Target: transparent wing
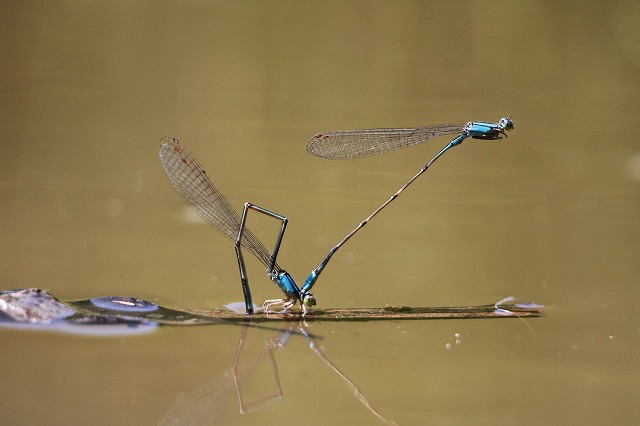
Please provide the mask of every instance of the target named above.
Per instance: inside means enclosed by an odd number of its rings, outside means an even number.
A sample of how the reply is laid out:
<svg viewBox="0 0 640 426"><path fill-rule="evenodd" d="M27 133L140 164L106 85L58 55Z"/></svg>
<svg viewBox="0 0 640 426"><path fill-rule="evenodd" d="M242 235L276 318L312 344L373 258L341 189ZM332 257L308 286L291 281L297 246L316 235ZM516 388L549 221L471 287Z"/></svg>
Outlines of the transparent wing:
<svg viewBox="0 0 640 426"><path fill-rule="evenodd" d="M355 159L384 153L418 144L439 136L462 133L465 124L438 124L412 128L392 128L349 130L339 130L319 133L309 140L306 150L314 156L331 159Z"/></svg>
<svg viewBox="0 0 640 426"><path fill-rule="evenodd" d="M161 141L159 156L163 168L172 186L191 208L195 211L207 222L216 228L225 236L235 242L240 227L241 219L239 215L224 196L215 186L209 178L201 165L189 150L175 138L165 137ZM242 247L252 252L265 266L269 266L271 254L251 231L245 227L241 243ZM275 264L275 270L280 270L279 266Z"/></svg>

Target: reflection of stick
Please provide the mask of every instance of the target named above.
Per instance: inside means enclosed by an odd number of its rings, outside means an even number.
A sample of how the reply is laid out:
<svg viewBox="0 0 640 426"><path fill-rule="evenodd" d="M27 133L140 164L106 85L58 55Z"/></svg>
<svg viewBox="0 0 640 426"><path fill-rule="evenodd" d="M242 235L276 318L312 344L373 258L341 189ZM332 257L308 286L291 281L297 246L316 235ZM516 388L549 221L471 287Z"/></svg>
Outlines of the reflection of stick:
<svg viewBox="0 0 640 426"><path fill-rule="evenodd" d="M222 317L224 322L236 322L235 318L242 320L242 327L232 368L223 375L226 379L210 381L192 392L178 395L176 402L169 413L161 419L160 425L176 425L190 423L210 423L215 419L220 419L228 405L224 405L223 399L234 392L233 386L240 405L240 413L246 413L261 408L270 402L283 397L277 364L273 352L274 348L283 348L295 334L302 334L313 352L346 383L360 402L377 417L388 424L397 424L392 420L387 418L374 408L358 386L351 380L328 358L314 337L303 324L291 324L295 317L270 313L269 318L258 313L249 318L226 311L197 311L193 310L189 313L182 311L172 311L173 314L180 312L177 317L171 317L166 323L174 324L187 323L206 323L203 313L207 316L210 323L220 323ZM329 312L339 312L347 317L337 318L364 321L375 319L381 320L396 319L480 318L538 317L543 315L542 306L533 304L501 305L513 299L506 299L491 305L470 307L430 308L407 308L395 307L375 309L353 309L314 311L306 317L307 321L314 317L331 320ZM279 321L282 326L281 330L265 342L265 348L245 362L250 367L240 373L240 358L248 332L249 323L261 321ZM276 389L274 394L248 404L242 394L241 381L257 371L257 367L268 359L273 373L274 385ZM193 322L195 317L204 322ZM213 315L219 312L222 316ZM371 316L374 312L377 316Z"/></svg>
<svg viewBox="0 0 640 426"><path fill-rule="evenodd" d="M373 406L362 392L358 386L329 359L318 344L316 339L307 333L305 326L301 324L299 328L300 332L305 338L309 344L310 349L320 357L324 363L340 376L354 393L355 397L370 411L381 420L387 424L392 425L397 425L393 420L389 419L373 407Z"/></svg>

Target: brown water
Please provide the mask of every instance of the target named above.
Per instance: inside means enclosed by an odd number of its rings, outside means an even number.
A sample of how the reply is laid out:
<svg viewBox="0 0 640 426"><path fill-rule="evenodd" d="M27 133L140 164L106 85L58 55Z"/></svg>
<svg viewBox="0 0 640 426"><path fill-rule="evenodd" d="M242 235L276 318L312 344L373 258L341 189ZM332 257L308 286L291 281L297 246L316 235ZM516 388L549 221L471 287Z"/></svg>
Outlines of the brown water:
<svg viewBox="0 0 640 426"><path fill-rule="evenodd" d="M493 303L507 296L547 305L547 317L533 320L313 323L310 328L328 357L360 390L380 414L399 424L635 424L640 414L640 330L638 300L640 236L640 143L636 130L640 113L640 6L635 2L410 2L149 2L46 2L17 2L3 8L0 78L0 121L3 134L0 161L0 288L43 287L64 300L122 294L176 307L215 308L242 299L232 244L205 225L193 222L163 174L157 156L159 139L166 134L180 138L197 156L234 206L250 201L290 217L290 223L279 260L300 282L335 243L417 171L448 139L370 159L347 161L320 160L305 153L305 142L318 131L345 128L409 126L513 117L516 128L507 140L492 142L470 140L450 152L333 258L314 289L322 307L357 307L393 305L437 306ZM239 341L244 344L243 365L258 368L257 381L241 380L241 388L253 401L275 394L271 361L252 360L278 331L251 328L243 341L240 326L165 327L145 336L103 338L0 329L0 360L4 366L0 408L4 424L173 424L255 423L378 424L381 420L354 396L354 390L296 334L282 349L273 349L283 397L242 415L231 370ZM247 261L255 301L279 296L258 262ZM250 224L270 246L277 224L255 217Z"/></svg>

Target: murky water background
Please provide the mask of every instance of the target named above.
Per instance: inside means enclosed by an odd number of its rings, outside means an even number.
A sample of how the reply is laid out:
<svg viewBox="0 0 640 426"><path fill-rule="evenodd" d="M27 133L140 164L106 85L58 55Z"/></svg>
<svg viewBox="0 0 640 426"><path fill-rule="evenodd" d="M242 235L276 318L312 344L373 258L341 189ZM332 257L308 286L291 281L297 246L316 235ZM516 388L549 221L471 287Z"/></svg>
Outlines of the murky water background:
<svg viewBox="0 0 640 426"><path fill-rule="evenodd" d="M399 424L635 424L640 413L638 290L640 238L640 143L635 131L640 110L640 6L635 2L367 2L64 2L16 2L3 8L1 55L0 256L1 288L43 287L64 300L124 294L175 307L214 308L242 299L232 243L191 217L165 178L156 156L160 137L178 136L196 155L234 207L248 200L290 217L290 223L278 262L300 281L342 237L426 163L449 139L374 158L350 161L325 161L306 154L305 142L318 131L346 128L409 126L513 117L516 128L507 140L492 142L469 140L450 152L333 258L314 290L323 307L471 305L493 303L509 295L547 305L547 317L533 320L447 321L368 323L312 323L309 328L333 363L356 384L379 413ZM294 335L283 348L265 349L279 331L233 326L167 327L143 336L101 338L1 329L0 359L4 365L0 409L5 424L249 424L281 421L311 424L378 424L381 420L360 401L342 377L311 350L303 335ZM240 339L244 369L256 368L253 381L243 375L241 389L253 402L274 394L272 351L283 396L242 415L231 370ZM280 296L254 258L247 261L255 301ZM270 245L278 225L257 216L250 225Z"/></svg>

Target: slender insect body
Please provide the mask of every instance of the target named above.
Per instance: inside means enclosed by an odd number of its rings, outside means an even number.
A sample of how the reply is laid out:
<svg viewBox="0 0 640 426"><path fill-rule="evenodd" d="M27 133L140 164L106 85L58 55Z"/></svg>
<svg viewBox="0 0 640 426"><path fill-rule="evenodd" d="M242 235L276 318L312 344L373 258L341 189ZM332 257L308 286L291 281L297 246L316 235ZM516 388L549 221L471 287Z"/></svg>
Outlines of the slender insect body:
<svg viewBox="0 0 640 426"><path fill-rule="evenodd" d="M441 155L467 138L490 140L500 139L507 136L506 132L515 128L509 116L494 123L475 121L463 125L457 124L432 125L413 128L347 130L317 133L307 144L307 149L311 154L321 157L335 159L359 158L383 153L418 144L438 136L454 134L458 135L397 191L337 244L329 250L324 259L312 270L300 289L292 277L277 264L276 260L288 221L285 217L250 203L245 203L241 217L211 181L200 164L187 148L174 138L166 137L161 140L160 161L170 182L178 194L206 221L234 242L247 314L252 314L254 310L242 250L247 249L267 267L267 274L283 293L285 298L265 301L263 306L267 311L274 306L281 306L285 312L300 302L304 317L308 307L316 305L316 298L309 292L335 252L429 168ZM281 221L281 226L273 251L269 252L255 235L246 226L247 215L250 209Z"/></svg>

